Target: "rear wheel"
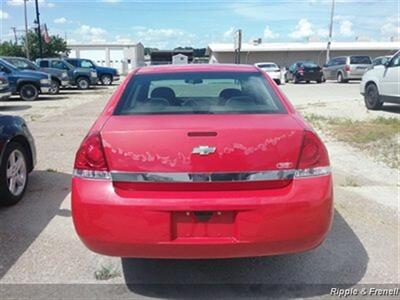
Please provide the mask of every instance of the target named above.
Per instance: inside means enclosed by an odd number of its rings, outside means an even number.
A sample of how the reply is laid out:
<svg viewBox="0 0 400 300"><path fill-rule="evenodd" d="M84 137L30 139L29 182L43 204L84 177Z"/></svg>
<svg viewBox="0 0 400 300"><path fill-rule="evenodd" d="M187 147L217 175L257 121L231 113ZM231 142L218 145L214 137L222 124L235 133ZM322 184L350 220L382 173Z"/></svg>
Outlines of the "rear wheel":
<svg viewBox="0 0 400 300"><path fill-rule="evenodd" d="M20 96L21 99L25 101L33 101L37 99L39 94L39 92L36 86L32 84L28 83L27 84L23 84L20 88L19 92Z"/></svg>
<svg viewBox="0 0 400 300"><path fill-rule="evenodd" d="M105 74L107 75L102 75L100 80L102 81L100 82L104 85L111 85L113 81L112 76L110 75Z"/></svg>
<svg viewBox="0 0 400 300"><path fill-rule="evenodd" d="M8 206L13 205L20 201L24 194L28 183L28 161L26 149L18 143L11 142L7 147L4 153L3 159L0 165L0 195L1 193L0 205L4 205Z"/></svg>
<svg viewBox="0 0 400 300"><path fill-rule="evenodd" d="M309 81L308 79L306 82L307 84L311 82Z"/></svg>
<svg viewBox="0 0 400 300"><path fill-rule="evenodd" d="M346 83L349 81L347 80L346 80L341 72L340 71L337 75L337 82L340 83Z"/></svg>
<svg viewBox="0 0 400 300"><path fill-rule="evenodd" d="M84 77L80 77L77 79L77 83L78 89L83 90L89 89L90 85L89 79L88 79Z"/></svg>
<svg viewBox="0 0 400 300"><path fill-rule="evenodd" d="M381 109L381 108L383 104L380 100L379 93L376 85L372 83L368 85L367 85L364 98L366 106L368 109L375 110Z"/></svg>
<svg viewBox="0 0 400 300"><path fill-rule="evenodd" d="M277 85L281 85L281 81L282 80L279 79L275 80L275 81Z"/></svg>
<svg viewBox="0 0 400 300"><path fill-rule="evenodd" d="M54 95L59 93L60 87L60 83L56 80L53 79L51 82L51 85L49 90L49 94Z"/></svg>

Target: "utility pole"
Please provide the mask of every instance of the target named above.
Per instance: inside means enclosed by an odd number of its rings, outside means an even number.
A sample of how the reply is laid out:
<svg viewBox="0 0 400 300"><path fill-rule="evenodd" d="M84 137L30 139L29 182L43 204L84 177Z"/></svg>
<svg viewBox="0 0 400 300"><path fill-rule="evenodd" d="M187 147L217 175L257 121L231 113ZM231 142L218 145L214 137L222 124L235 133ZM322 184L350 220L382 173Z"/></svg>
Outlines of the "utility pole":
<svg viewBox="0 0 400 300"><path fill-rule="evenodd" d="M241 49L242 43L242 30L240 29L236 31L234 37L234 44L235 56L234 58L235 64L240 64Z"/></svg>
<svg viewBox="0 0 400 300"><path fill-rule="evenodd" d="M332 38L333 26L334 11L335 7L335 0L332 0L331 15L330 21L329 34L327 48L326 62L327 64L330 59L330 50Z"/></svg>
<svg viewBox="0 0 400 300"><path fill-rule="evenodd" d="M27 11L27 1L30 1L28 0L24 0L24 8L25 26L25 46L26 56L29 60L29 49L28 32L28 28Z"/></svg>
<svg viewBox="0 0 400 300"><path fill-rule="evenodd" d="M40 19L39 7L38 0L35 0L36 14L37 32L38 36L39 54L39 58L41 58L43 57L42 40L41 34Z"/></svg>
<svg viewBox="0 0 400 300"><path fill-rule="evenodd" d="M17 44L17 34L16 30L17 32L16 27L11 27L11 29L12 29L14 34L15 44Z"/></svg>

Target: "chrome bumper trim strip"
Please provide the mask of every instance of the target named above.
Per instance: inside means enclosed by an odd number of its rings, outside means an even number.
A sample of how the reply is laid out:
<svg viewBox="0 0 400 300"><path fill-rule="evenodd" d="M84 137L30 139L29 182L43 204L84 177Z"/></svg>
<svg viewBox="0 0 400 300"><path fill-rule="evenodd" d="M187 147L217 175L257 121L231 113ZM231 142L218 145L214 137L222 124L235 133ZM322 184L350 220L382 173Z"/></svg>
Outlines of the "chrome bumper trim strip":
<svg viewBox="0 0 400 300"><path fill-rule="evenodd" d="M240 182L263 181L267 181L287 179L292 179L297 171L292 169L290 170L273 170L257 172L243 172L221 173L171 173L165 172L159 173L155 172L149 173L123 172L111 172L111 177L112 181L119 182L194 182Z"/></svg>

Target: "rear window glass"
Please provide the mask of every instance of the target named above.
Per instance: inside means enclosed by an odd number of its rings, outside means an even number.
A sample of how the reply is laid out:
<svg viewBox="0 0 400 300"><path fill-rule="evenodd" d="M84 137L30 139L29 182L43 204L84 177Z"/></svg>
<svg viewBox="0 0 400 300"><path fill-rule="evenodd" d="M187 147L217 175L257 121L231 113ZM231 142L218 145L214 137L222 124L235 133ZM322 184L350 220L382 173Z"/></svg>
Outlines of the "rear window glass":
<svg viewBox="0 0 400 300"><path fill-rule="evenodd" d="M192 72L188 73L154 74L140 74L133 77L124 92L114 114L119 115L144 114L196 114L200 113L207 114L242 113L285 113L283 106L272 88L259 72L244 73L232 72L205 72L197 73Z"/></svg>
<svg viewBox="0 0 400 300"><path fill-rule="evenodd" d="M301 66L308 68L315 68L319 66L315 63L311 61L306 61L304 62L299 63L301 64Z"/></svg>
<svg viewBox="0 0 400 300"><path fill-rule="evenodd" d="M351 57L350 58L350 64L370 64L372 63L370 57L366 56L353 56Z"/></svg>
<svg viewBox="0 0 400 300"><path fill-rule="evenodd" d="M39 64L39 66L45 68L49 67L49 62L47 61L40 61Z"/></svg>
<svg viewBox="0 0 400 300"><path fill-rule="evenodd" d="M260 68L277 68L279 67L275 64L258 64L257 66Z"/></svg>

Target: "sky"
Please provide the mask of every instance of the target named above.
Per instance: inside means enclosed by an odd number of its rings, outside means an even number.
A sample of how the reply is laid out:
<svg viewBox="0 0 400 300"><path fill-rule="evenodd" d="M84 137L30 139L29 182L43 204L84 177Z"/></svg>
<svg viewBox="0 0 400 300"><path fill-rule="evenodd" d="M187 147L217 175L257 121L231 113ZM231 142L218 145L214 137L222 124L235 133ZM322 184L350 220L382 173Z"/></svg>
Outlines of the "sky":
<svg viewBox="0 0 400 300"><path fill-rule="evenodd" d="M249 42L260 37L263 42L292 42L327 41L332 0L268 0L260 1L254 0L244 1L236 0L204 1L136 0L40 0L41 23L46 23L50 33L66 37L69 43L128 43L141 42L146 47L155 47L161 49L169 49L181 46L204 47L211 43L233 43L233 32L242 28L244 42ZM399 39L400 33L400 0L336 0L334 18L333 41L352 41L356 40L389 41L391 37ZM2 41L14 39L11 27L17 27L17 34L21 37L24 26L23 0L0 0L0 37ZM28 0L28 23L31 28L35 17L34 0Z"/></svg>

